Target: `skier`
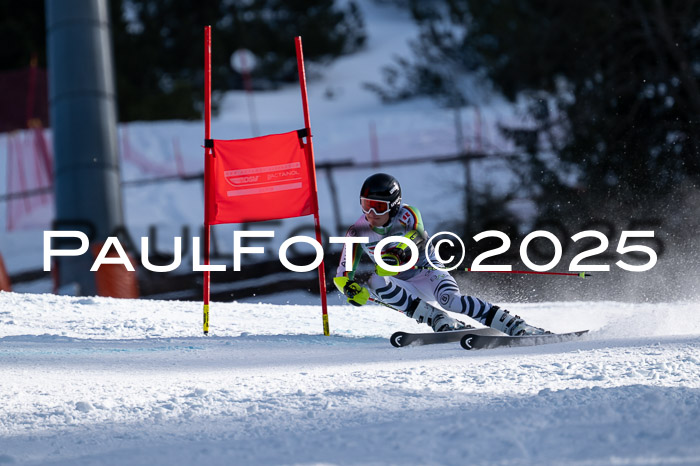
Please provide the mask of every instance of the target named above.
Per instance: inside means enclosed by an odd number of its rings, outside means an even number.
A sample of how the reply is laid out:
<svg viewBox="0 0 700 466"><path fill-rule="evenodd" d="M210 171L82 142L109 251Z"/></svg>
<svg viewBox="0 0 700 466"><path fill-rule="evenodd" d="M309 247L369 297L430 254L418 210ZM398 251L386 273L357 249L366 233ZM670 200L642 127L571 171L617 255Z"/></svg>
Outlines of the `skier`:
<svg viewBox="0 0 700 466"><path fill-rule="evenodd" d="M370 293L380 302L399 311L421 323L427 323L436 332L472 328L463 322L450 317L444 310L463 314L483 324L513 336L550 333L526 323L521 317L512 315L506 310L472 296L462 295L455 280L447 271L431 268L427 260L425 247L428 236L425 231L419 210L401 202L401 189L397 180L388 174L378 173L366 179L360 191L360 203L363 214L348 230L346 237L368 237L370 242L352 245L352 268L347 272L348 248L344 246L334 283L351 304L360 306L370 301ZM388 236L404 236L415 243L420 254L415 268L397 273L382 269L377 263L370 272L358 272L363 251L374 261L373 253L376 243ZM401 265L409 262L411 252L405 243L397 242L382 251L381 256L387 265ZM427 252L433 264L440 264L431 245ZM440 308L432 305L427 301L439 302Z"/></svg>

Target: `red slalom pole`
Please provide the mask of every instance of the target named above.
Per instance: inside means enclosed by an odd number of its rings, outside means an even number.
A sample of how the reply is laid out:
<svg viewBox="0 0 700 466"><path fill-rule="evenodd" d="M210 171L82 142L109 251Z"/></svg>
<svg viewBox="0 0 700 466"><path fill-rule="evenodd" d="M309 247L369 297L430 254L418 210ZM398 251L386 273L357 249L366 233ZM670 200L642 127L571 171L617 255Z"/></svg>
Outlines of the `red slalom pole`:
<svg viewBox="0 0 700 466"><path fill-rule="evenodd" d="M306 132L307 143L305 146L307 157L307 164L313 191L313 209L316 241L322 245L322 240L319 215L318 194L315 167L315 162L313 150L306 83L301 37L297 36L295 40L296 53L298 64L298 71L304 116L304 124ZM318 266L319 283L322 307L323 332L326 337L330 335L327 307L327 298L325 274L325 268L323 262Z"/></svg>
<svg viewBox="0 0 700 466"><path fill-rule="evenodd" d="M210 279L210 272L208 269L210 262L210 218L211 194L210 184L211 166L211 156L212 149L207 146L207 141L211 139L211 71L212 67L211 62L211 26L206 26L204 31L205 33L204 93L205 113L204 117L205 129L205 192L204 197L205 201L204 212L204 265L207 266L204 272L203 283L203 334L208 336L209 330Z"/></svg>

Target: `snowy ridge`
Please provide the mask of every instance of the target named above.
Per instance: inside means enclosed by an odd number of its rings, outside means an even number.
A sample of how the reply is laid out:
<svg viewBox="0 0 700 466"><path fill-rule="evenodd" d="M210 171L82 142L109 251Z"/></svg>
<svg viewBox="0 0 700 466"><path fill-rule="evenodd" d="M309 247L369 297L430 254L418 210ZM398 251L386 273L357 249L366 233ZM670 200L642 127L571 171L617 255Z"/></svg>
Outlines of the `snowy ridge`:
<svg viewBox="0 0 700 466"><path fill-rule="evenodd" d="M380 307L329 306L332 337L321 336L320 306L235 303L213 303L211 313L212 337L201 337L201 308L197 303L86 298L0 293L0 463L43 464L416 464L611 464L698 464L700 458L700 321L696 318L700 304L549 303L507 306L532 322L559 331L592 328L591 336L584 341L539 347L468 352L455 345L393 349L386 338L396 329L414 331L425 328L397 313Z"/></svg>

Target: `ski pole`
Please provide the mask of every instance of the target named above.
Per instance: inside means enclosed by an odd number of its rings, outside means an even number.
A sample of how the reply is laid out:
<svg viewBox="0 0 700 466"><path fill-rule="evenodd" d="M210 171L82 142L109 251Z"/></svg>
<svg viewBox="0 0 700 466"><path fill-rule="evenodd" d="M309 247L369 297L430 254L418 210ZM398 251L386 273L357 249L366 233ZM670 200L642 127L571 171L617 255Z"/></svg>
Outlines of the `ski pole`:
<svg viewBox="0 0 700 466"><path fill-rule="evenodd" d="M394 307L378 299L374 298L371 295L368 299L368 301L373 303L381 305L396 311L401 312L403 311L400 311Z"/></svg>
<svg viewBox="0 0 700 466"><path fill-rule="evenodd" d="M585 272L572 273L556 272L542 272L522 270L506 271L486 271L472 270L468 268L457 268L452 271L463 272L474 272L472 273L481 272L523 274L551 275L565 276L569 276L583 278L590 277L591 275ZM422 267L414 266L413 269L422 270L445 270L439 268L423 266Z"/></svg>
<svg viewBox="0 0 700 466"><path fill-rule="evenodd" d="M376 298L374 298L370 296L368 299L368 303L369 302L383 306L387 308L398 312L402 314L405 314L405 312L400 310L395 307L380 300Z"/></svg>

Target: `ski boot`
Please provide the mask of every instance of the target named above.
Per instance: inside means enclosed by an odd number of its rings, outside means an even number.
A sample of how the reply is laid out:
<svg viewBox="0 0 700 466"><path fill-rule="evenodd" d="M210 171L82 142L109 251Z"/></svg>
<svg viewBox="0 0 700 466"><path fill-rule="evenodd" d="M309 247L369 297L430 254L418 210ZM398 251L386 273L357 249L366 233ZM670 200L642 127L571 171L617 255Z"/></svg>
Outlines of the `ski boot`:
<svg viewBox="0 0 700 466"><path fill-rule="evenodd" d="M489 312L485 324L490 327L503 332L511 336L538 335L552 333L540 328L527 324L523 319L516 315L512 316L507 310L499 308L498 306L493 306Z"/></svg>
<svg viewBox="0 0 700 466"><path fill-rule="evenodd" d="M440 332L458 330L462 330L474 328L473 326L465 324L464 322L460 321L448 316L446 313L442 312L442 313L434 317L432 327L435 332Z"/></svg>
<svg viewBox="0 0 700 466"><path fill-rule="evenodd" d="M413 318L419 323L426 323L431 326L435 332L439 332L457 330L468 329L473 327L451 317L445 312L432 306L417 298L411 303L406 311L406 316Z"/></svg>

